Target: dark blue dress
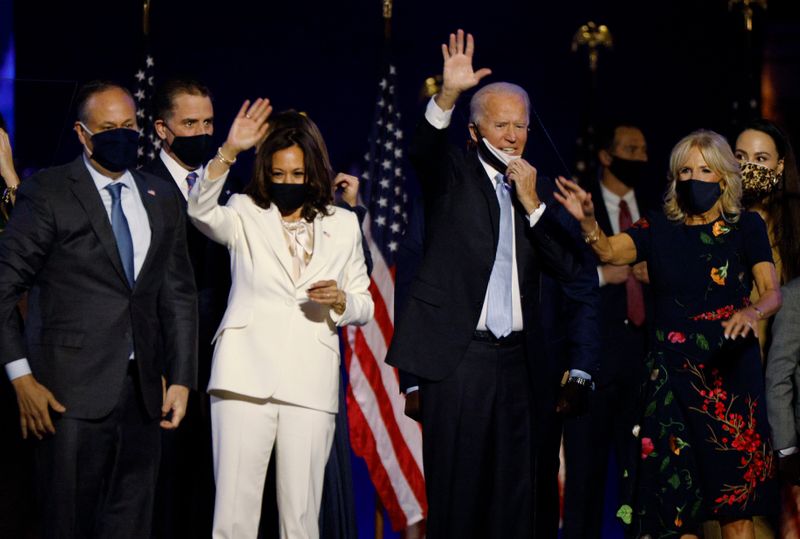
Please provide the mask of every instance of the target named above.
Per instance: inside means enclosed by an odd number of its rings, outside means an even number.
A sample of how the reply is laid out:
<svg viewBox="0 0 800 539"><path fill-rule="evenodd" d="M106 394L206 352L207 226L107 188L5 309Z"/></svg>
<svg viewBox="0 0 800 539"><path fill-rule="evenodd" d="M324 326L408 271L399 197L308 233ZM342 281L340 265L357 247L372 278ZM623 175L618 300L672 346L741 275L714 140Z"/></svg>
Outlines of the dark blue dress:
<svg viewBox="0 0 800 539"><path fill-rule="evenodd" d="M749 303L754 264L773 261L764 221L755 213L745 212L735 224L719 219L711 224L692 226L671 222L662 213L636 223L628 232L637 247L637 261L647 261L655 302L654 331L647 364L650 375L643 388L642 418L633 434L636 444L635 464L624 469L627 496L617 515L635 536L674 537L698 531L702 520L745 517L774 513L778 505L764 395L764 385L758 340L754 337L725 340L721 323Z"/></svg>

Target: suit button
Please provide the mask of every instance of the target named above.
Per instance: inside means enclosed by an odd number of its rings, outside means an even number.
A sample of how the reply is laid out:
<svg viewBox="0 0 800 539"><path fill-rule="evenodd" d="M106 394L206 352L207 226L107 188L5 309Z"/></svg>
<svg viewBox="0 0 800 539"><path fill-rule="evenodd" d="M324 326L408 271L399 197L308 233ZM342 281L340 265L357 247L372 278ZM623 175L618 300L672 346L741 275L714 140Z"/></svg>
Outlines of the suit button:
<svg viewBox="0 0 800 539"><path fill-rule="evenodd" d="M629 325L629 320L627 319L625 319L624 322L625 325Z"/></svg>
<svg viewBox="0 0 800 539"><path fill-rule="evenodd" d="M292 306L294 302L294 301L290 299L287 299L285 302L286 306Z"/></svg>

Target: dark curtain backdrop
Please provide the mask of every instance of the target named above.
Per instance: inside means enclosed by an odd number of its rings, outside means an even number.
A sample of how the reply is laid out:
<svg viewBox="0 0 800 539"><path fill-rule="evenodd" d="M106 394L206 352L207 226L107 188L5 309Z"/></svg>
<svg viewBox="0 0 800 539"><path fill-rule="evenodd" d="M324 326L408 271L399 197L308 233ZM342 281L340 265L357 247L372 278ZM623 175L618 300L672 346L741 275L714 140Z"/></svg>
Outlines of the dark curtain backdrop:
<svg viewBox="0 0 800 539"><path fill-rule="evenodd" d="M531 91L533 102L568 164L572 164L574 140L579 124L579 104L585 92L585 56L570 52L571 37L579 26L590 19L609 25L615 38L614 50L600 58L599 111L604 116L619 114L637 119L645 129L659 173L666 169L665 155L679 137L700 126L726 132L732 117L731 103L745 84L737 20L728 11L727 0L678 0L656 3L637 0L519 1L495 2L395 0L392 51L399 73L399 97L409 135L419 109L418 94L424 78L441 70L439 46L450 31L462 26L477 36L476 64L494 69L492 79L518 82ZM222 140L232 117L244 97L269 96L277 109L293 107L308 112L325 134L335 165L342 170L361 162L370 125L383 46L383 29L380 0L258 2L239 0L204 2L184 0L152 0L150 48L155 58L157 79L176 74L195 75L208 83L215 95L217 137ZM17 55L17 154L25 164L47 165L68 160L79 150L70 128L75 113L68 110L76 84L94 78L111 78L133 86L133 76L143 57L140 0L83 0L79 2L15 2L14 15ZM800 19L792 2L774 2L758 27ZM551 152L535 130L530 152L544 172L559 172Z"/></svg>

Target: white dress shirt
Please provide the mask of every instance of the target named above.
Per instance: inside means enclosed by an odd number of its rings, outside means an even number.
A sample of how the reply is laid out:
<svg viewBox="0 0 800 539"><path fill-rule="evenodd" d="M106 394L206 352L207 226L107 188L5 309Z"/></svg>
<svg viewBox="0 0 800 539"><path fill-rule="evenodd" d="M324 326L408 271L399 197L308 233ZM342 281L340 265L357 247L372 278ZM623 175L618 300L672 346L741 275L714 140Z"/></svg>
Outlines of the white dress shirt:
<svg viewBox="0 0 800 539"><path fill-rule="evenodd" d="M130 171L126 170L121 177L115 180L103 175L92 166L84 154L84 162L95 184L107 213L110 221L111 217L112 201L111 194L104 188L113 183L121 183L125 186L121 191L121 205L129 226L132 239L134 255L134 279L138 276L148 251L151 239L151 230L148 217L141 198L140 192ZM6 364L5 368L10 381L32 373L27 358L22 358ZM129 358L133 360L133 351Z"/></svg>
<svg viewBox="0 0 800 539"><path fill-rule="evenodd" d="M170 174L181 192L185 200L188 200L189 188L186 179L190 172L195 172L199 178L203 176L204 166L201 165L199 168L189 171L187 170L181 165L162 148L159 153L159 157L165 165Z"/></svg>
<svg viewBox="0 0 800 539"><path fill-rule="evenodd" d="M515 227L512 227L512 331L519 331L523 330L523 324L520 291L516 254ZM429 102L425 114L426 120L434 127L438 129L444 129L449 126L454 108L447 111L442 110L432 98ZM497 183L496 176L502 173L484 161L479 155L479 159L487 174L487 179L492 183L492 190L496 191ZM477 326L476 330L487 330L486 321L487 313L488 287ZM542 203L527 217L531 227L535 225L544 213L546 206ZM512 223L515 210L512 204Z"/></svg>
<svg viewBox="0 0 800 539"><path fill-rule="evenodd" d="M640 214L637 203L634 190L629 190L626 194L621 197L608 189L600 182L601 193L605 205L612 229L614 235L621 233L619 223L620 205L620 201L624 200L628 205L633 223L639 220ZM598 265L597 269L599 284L601 287L607 284L604 278L602 270L603 265Z"/></svg>

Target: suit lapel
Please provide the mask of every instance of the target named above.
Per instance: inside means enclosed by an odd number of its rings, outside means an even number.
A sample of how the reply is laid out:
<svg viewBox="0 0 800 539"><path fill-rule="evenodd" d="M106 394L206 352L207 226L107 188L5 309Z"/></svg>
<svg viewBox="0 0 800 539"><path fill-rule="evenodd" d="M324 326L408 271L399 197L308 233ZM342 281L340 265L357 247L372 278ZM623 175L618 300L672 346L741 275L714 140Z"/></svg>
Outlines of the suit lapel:
<svg viewBox="0 0 800 539"><path fill-rule="evenodd" d="M289 279L292 280L292 262L283 232L280 214L275 204L271 204L268 209L256 208L262 218L266 223L263 227L263 233L267 243L272 250Z"/></svg>
<svg viewBox="0 0 800 539"><path fill-rule="evenodd" d="M163 234L163 218L162 211L156 199L159 194L155 186L142 177L138 171L131 171L148 218L151 234L151 238L147 254L139 273L138 282L142 276L147 274L146 273L153 262L154 254L158 251L157 246L162 240Z"/></svg>
<svg viewBox="0 0 800 539"><path fill-rule="evenodd" d="M493 185L487 174L485 169L478 158L476 153L471 153L468 158L472 163L474 178L479 190L485 198L490 216L490 220L492 228L494 249L496 248L499 231L500 212L499 203Z"/></svg>
<svg viewBox="0 0 800 539"><path fill-rule="evenodd" d="M72 182L71 189L78 202L82 206L93 229L99 241L106 253L111 263L126 286L128 286L128 280L123 268L112 227L106 210L96 186L81 156L72 163L69 173Z"/></svg>
<svg viewBox="0 0 800 539"><path fill-rule="evenodd" d="M613 228L609 216L605 201L599 181L593 183L591 194L594 202L596 219L601 229L608 235L613 235Z"/></svg>

